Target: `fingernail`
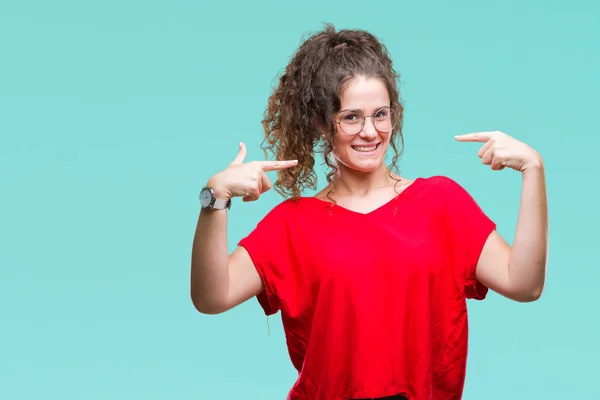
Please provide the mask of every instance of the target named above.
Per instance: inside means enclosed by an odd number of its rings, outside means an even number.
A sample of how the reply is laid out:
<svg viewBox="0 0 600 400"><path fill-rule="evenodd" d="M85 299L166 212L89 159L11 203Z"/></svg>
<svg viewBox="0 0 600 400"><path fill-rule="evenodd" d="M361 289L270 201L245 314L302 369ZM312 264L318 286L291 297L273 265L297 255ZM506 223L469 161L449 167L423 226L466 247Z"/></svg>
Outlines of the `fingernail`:
<svg viewBox="0 0 600 400"><path fill-rule="evenodd" d="M239 142L239 147L241 150L242 144L242 142Z"/></svg>

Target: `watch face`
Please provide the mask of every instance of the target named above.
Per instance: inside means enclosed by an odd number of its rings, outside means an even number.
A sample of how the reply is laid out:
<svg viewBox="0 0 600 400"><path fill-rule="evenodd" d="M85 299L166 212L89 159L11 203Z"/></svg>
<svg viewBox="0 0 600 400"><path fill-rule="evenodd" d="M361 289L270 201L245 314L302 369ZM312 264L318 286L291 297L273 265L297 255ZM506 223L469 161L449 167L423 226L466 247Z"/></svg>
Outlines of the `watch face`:
<svg viewBox="0 0 600 400"><path fill-rule="evenodd" d="M209 188L205 188L201 191L200 198L201 206L203 207L207 207L211 205L212 199L212 192Z"/></svg>

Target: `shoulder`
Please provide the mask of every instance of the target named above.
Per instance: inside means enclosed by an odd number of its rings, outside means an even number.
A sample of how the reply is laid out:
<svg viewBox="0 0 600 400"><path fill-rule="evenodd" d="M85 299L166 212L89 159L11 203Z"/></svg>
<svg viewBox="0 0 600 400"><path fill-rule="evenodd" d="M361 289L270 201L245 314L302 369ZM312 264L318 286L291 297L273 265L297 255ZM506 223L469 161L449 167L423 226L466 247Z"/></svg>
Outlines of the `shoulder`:
<svg viewBox="0 0 600 400"><path fill-rule="evenodd" d="M418 192L424 202L437 209L442 209L446 212L458 209L472 208L476 204L474 198L465 186L449 176L435 175L424 178L420 178L421 182Z"/></svg>
<svg viewBox="0 0 600 400"><path fill-rule="evenodd" d="M271 209L271 213L281 214L285 214L299 212L306 209L308 204L313 200L317 200L315 197L315 199L307 197L301 197L297 198L288 198L283 200L278 203Z"/></svg>
<svg viewBox="0 0 600 400"><path fill-rule="evenodd" d="M423 191L429 194L439 195L456 193L465 192L465 188L459 183L454 179L448 176L440 175L434 175L432 176L420 178L414 182L419 182L419 185Z"/></svg>
<svg viewBox="0 0 600 400"><path fill-rule="evenodd" d="M449 176L441 175L432 175L432 176L420 178L422 180L428 185L433 187L446 188L451 188L459 185L457 181Z"/></svg>
<svg viewBox="0 0 600 400"><path fill-rule="evenodd" d="M295 198L297 199L289 198L281 201L273 206L267 213L264 218L265 219L276 220L280 222L284 222L294 220L305 215L310 212L310 205L314 199L315 202L319 200L305 197Z"/></svg>

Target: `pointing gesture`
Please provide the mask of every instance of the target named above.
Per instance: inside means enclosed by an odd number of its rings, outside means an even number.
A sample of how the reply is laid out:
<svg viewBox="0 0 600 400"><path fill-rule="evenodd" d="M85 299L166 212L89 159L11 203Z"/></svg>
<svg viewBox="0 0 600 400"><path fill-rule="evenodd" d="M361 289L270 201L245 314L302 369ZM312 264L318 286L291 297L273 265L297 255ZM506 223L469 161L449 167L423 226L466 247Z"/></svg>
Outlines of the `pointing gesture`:
<svg viewBox="0 0 600 400"><path fill-rule="evenodd" d="M482 163L491 166L492 170L501 170L507 167L522 172L531 166L541 164L541 157L535 150L526 144L500 131L493 131L489 132L478 132L455 136L455 139L460 142L475 142L484 143L478 152L478 156L482 159Z"/></svg>
<svg viewBox="0 0 600 400"><path fill-rule="evenodd" d="M275 161L254 161L245 163L247 152L246 146L241 142L239 152L227 168L210 179L208 185L213 188L216 197L222 199L230 199L234 197L242 197L244 201L255 201L265 192L271 189L272 185L265 172L285 169L293 167L297 165L297 160Z"/></svg>

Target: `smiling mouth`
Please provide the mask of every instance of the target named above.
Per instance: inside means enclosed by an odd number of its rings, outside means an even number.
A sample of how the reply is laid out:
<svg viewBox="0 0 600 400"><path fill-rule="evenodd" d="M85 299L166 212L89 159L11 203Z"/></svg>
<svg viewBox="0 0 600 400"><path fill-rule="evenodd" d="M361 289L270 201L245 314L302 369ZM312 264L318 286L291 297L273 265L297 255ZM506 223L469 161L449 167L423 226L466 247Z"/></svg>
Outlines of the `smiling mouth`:
<svg viewBox="0 0 600 400"><path fill-rule="evenodd" d="M382 143L377 143L376 145L362 146L353 145L351 146L354 150L367 153L368 152L372 152L378 149L381 144Z"/></svg>

